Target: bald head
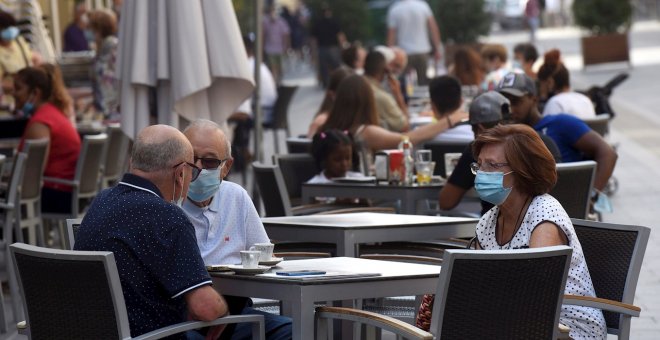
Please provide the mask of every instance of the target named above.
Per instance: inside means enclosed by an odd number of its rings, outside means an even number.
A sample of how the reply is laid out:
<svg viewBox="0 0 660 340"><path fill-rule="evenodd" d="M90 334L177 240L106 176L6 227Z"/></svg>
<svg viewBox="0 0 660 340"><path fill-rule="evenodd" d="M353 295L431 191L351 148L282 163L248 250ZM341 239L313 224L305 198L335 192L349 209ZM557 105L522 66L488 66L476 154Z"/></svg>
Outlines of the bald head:
<svg viewBox="0 0 660 340"><path fill-rule="evenodd" d="M193 152L191 144L181 132L171 126L165 125L152 125L141 130L136 139L131 156L131 168L146 172L153 172L168 169L177 164L182 162L191 160Z"/></svg>
<svg viewBox="0 0 660 340"><path fill-rule="evenodd" d="M389 66L391 71L395 74L399 75L405 69L407 65L408 59L406 52L402 49L398 47L389 47L394 53L394 59L390 62Z"/></svg>
<svg viewBox="0 0 660 340"><path fill-rule="evenodd" d="M220 125L212 121L204 119L199 119L192 122L183 132L190 142L195 150L202 144L208 144L216 149L219 159L231 158L231 144L224 131ZM196 157L204 157L196 153Z"/></svg>

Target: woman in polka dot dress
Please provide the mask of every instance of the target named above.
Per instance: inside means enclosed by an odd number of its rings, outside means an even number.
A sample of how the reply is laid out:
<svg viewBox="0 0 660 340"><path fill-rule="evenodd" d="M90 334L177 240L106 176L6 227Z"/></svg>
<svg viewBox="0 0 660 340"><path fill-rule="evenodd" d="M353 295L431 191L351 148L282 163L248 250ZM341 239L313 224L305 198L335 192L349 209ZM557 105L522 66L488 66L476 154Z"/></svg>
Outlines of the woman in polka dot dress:
<svg viewBox="0 0 660 340"><path fill-rule="evenodd" d="M565 294L588 296L596 296L581 246L569 217L559 202L547 193L555 185L557 177L554 159L537 134L533 129L525 125L514 124L497 126L481 134L476 140L473 146L473 153L477 162L472 164L472 170L475 174L475 187L481 199L496 205L482 217L476 228L477 246L483 249L511 249L532 248L559 245L569 245L573 250L569 272L565 288ZM560 323L570 327L570 336L574 339L606 339L606 327L603 315L599 309L577 306L562 305Z"/></svg>

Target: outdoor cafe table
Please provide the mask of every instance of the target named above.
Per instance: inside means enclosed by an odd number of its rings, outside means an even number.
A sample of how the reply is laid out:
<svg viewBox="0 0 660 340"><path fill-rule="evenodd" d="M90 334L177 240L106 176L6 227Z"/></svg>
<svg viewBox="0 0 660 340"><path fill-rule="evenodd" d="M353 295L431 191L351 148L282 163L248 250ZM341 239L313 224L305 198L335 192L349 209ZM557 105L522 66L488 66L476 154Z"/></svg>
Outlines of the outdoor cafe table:
<svg viewBox="0 0 660 340"><path fill-rule="evenodd" d="M302 201L305 203L311 203L315 197L359 198L385 200L401 200L402 202L400 213L407 214L416 214L417 201L427 199L436 201L443 184L434 184L422 186L416 184L412 185L397 185L366 183L304 183L302 186Z"/></svg>
<svg viewBox="0 0 660 340"><path fill-rule="evenodd" d="M478 219L470 218L394 214L372 213L353 213L347 214L313 215L274 217L264 217L262 221L269 238L276 240L303 242L330 242L336 244L336 255L354 257L358 254L359 244L366 243L396 241L412 241L467 237L473 237Z"/></svg>
<svg viewBox="0 0 660 340"><path fill-rule="evenodd" d="M314 339L314 303L405 295L421 295L434 292L437 287L440 268L439 266L343 257L284 261L264 275L236 275L231 273L211 272L214 288L223 294L228 295L281 300L283 314L293 318L293 340L307 340ZM303 278L276 276L277 271L303 270L304 269L327 271L326 275Z"/></svg>

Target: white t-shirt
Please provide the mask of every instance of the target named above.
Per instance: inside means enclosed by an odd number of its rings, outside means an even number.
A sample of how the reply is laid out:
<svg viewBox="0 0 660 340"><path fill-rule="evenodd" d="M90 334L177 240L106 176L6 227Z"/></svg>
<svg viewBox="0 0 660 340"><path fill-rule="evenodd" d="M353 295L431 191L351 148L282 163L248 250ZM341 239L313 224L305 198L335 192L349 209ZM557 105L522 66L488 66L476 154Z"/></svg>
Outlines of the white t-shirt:
<svg viewBox="0 0 660 340"><path fill-rule="evenodd" d="M394 28L396 31L396 44L409 54L417 54L430 53L431 47L428 29L428 18L434 16L427 2L419 0L402 0L391 5L387 15L387 22L388 28Z"/></svg>
<svg viewBox="0 0 660 340"><path fill-rule="evenodd" d="M496 226L499 213L499 207L495 206L482 216L476 228L476 233L480 246L485 250L502 249L522 249L529 248L532 232L542 222L551 222L558 226L564 233L568 241L568 246L573 249L569 271L564 293L566 294L595 297L595 293L581 246L569 217L559 202L552 195L545 194L534 197L519 228L513 236L510 242L500 246L496 239ZM604 318L601 310L588 307L561 305L560 323L570 327L570 336L574 339L605 339L607 331Z"/></svg>
<svg viewBox="0 0 660 340"><path fill-rule="evenodd" d="M470 142L474 140L474 134L471 125L467 124L461 124L440 133L433 138L434 141L461 141Z"/></svg>
<svg viewBox="0 0 660 340"><path fill-rule="evenodd" d="M260 103L263 108L271 112L277 98L277 88L272 74L266 65L262 63L260 66ZM235 111L239 112L249 113L252 117L252 97L248 97ZM254 70L254 58L249 56L248 62L250 70Z"/></svg>
<svg viewBox="0 0 660 340"><path fill-rule="evenodd" d="M577 92L563 92L565 93L560 93L551 97L545 105L543 115L568 114L576 117L582 119L594 118L596 114L594 106L591 100L586 96Z"/></svg>

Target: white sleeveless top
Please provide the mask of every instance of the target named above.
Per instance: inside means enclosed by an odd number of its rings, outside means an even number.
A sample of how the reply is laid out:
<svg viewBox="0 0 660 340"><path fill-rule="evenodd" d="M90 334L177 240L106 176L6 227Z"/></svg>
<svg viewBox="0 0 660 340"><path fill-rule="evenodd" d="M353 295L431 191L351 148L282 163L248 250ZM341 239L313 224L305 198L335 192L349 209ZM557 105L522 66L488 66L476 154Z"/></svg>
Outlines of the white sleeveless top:
<svg viewBox="0 0 660 340"><path fill-rule="evenodd" d="M476 235L481 248L488 250L501 249L528 249L531 235L537 225L545 221L553 222L564 232L568 241L568 245L573 251L564 293L566 294L595 297L595 293L581 246L569 217L559 202L552 196L545 194L534 197L519 228L510 242L501 246L496 241L496 226L499 213L499 206L494 207L482 216L476 228ZM574 339L605 339L607 335L606 324L601 310L587 307L562 305L560 317L560 322L570 328L570 336Z"/></svg>

